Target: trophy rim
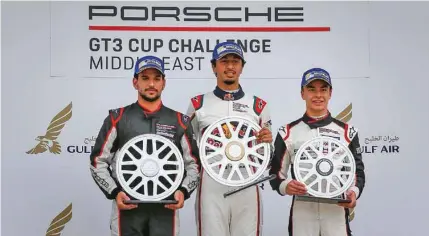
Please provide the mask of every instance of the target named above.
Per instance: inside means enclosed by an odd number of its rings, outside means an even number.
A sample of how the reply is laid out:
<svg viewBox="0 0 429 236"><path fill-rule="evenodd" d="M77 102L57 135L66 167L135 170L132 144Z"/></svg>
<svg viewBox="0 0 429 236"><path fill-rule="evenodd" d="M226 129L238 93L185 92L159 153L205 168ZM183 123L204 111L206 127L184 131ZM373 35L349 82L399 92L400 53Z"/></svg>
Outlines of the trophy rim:
<svg viewBox="0 0 429 236"><path fill-rule="evenodd" d="M155 202L161 201L172 195L179 188L183 178L185 170L183 157L179 149L172 141L165 137L157 134L145 134L139 135L131 139L124 144L116 156L116 173L117 179L120 185L125 192L138 201ZM174 161L177 168L177 175L174 179L170 187L162 193L149 195L145 192L145 194L141 194L131 188L125 179L123 175L121 167L123 164L123 159L127 150L138 142L144 141L143 145L147 145L147 142L161 141L164 144L159 148L161 148L167 145L163 150L168 147L171 149L169 153L174 152L170 155L175 155L177 160ZM154 154L142 153L138 163L135 163L138 169L133 172L138 173L141 166L139 164L146 160L156 161L162 173L166 171L161 168L166 164L160 165L161 160ZM158 173L155 175L156 179L151 179L154 177L151 177L141 186L136 190L148 184L148 181L152 181L154 185L159 186L159 176L164 176ZM142 174L137 174L136 178L141 177L142 181L146 177ZM138 151L143 152L140 148ZM167 161L171 156L166 159ZM157 149L158 152L161 149ZM133 177L136 174L132 174ZM130 184L134 181L133 179Z"/></svg>
<svg viewBox="0 0 429 236"><path fill-rule="evenodd" d="M296 180L306 185L307 187L307 191L311 196L321 198L334 198L339 196L345 193L353 184L355 179L356 169L356 165L353 153L343 141L331 137L323 136L318 136L310 139L303 143L298 150L295 155L293 161L293 169L295 176ZM301 157L307 147L308 148L312 143L316 142L320 143L326 141L334 143L340 147L345 153L341 159L344 159L345 157L349 157L350 170L347 174L350 176L341 187L332 192L328 191L322 193L322 190L316 191L309 187L313 183L318 180L313 181L307 186L304 180L306 176L303 177L300 173L302 167L299 167L299 163L302 162ZM333 170L330 174L324 176L315 170L310 176L316 175L317 179L324 178L331 178L335 175L338 180L342 177L336 175L337 172L334 164ZM338 153L338 151L329 151L331 159L332 159L334 155ZM327 183L324 187L329 190L331 184ZM332 162L329 158L319 158L322 159L327 159ZM318 190L323 188L320 185ZM322 185L322 181L318 182ZM335 180L330 181L334 182ZM320 150L321 144L319 148ZM316 169L315 167L312 169Z"/></svg>
<svg viewBox="0 0 429 236"><path fill-rule="evenodd" d="M248 149L252 150L253 149L246 146L248 142L254 142L254 140L245 142L238 138L237 138L240 131L244 124L249 130L259 131L262 129L257 123L245 117L237 116L226 116L228 117L219 118L208 126L205 130L203 135L200 140L199 147L199 153L202 166L204 170L212 179L221 184L232 187L240 187L253 182L261 177L264 173L269 165L271 148L269 143L260 143L253 147L256 150L250 154ZM240 171L241 167L233 167L235 166L245 165L246 173L249 174L249 169L253 168L247 163L251 162L242 159L247 159L249 155L254 154L265 157L264 158L257 171L251 171L251 175L243 180L233 182L221 177L212 170L207 159L210 159L218 155L222 156L222 160L214 163L223 164L223 169L230 164L232 166L231 171L234 171L233 176ZM208 140L213 136L216 137L216 141L222 140L222 147L216 147L213 153L225 151L226 147L230 143L238 142L242 144L241 149L244 145L245 152L246 154L239 160L232 160L225 153L219 153L210 158L206 158L211 154L206 154L207 150L206 149ZM222 123L229 123L229 128L231 135L236 134L233 139L232 135L230 141L226 141L225 134L221 135L224 138L215 136L211 133L216 129L223 131L222 127ZM234 121L238 122L236 130L232 130L230 129L235 127L230 123ZM261 148L263 148L265 154L261 155L255 151ZM249 166L246 169L246 163ZM239 164L232 164L237 163Z"/></svg>

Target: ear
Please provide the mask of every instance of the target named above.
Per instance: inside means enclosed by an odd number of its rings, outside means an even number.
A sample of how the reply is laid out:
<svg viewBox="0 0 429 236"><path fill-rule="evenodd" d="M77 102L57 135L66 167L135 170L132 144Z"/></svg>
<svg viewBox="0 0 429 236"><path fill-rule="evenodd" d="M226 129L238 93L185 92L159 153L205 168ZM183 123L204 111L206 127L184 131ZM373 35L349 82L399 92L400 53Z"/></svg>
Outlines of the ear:
<svg viewBox="0 0 429 236"><path fill-rule="evenodd" d="M301 97L304 101L305 100L304 95L304 90L302 87L300 94L301 92Z"/></svg>
<svg viewBox="0 0 429 236"><path fill-rule="evenodd" d="M137 78L135 77L134 76L132 80L133 86L136 90L138 90L137 82Z"/></svg>

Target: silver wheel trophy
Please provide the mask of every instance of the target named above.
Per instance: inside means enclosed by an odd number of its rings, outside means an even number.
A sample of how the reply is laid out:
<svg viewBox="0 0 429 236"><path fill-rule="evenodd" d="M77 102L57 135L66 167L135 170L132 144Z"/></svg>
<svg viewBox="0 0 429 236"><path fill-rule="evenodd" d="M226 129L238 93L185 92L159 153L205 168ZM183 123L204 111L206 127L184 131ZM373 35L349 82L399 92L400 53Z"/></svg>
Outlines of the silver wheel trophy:
<svg viewBox="0 0 429 236"><path fill-rule="evenodd" d="M177 190L181 183L184 172L184 163L179 149L168 139L159 135L153 134L145 134L135 137L130 140L122 147L117 156L116 171L118 181L122 188L128 195L134 199L124 202L133 204L146 203L177 203L177 200L166 200L166 198L173 194Z"/></svg>
<svg viewBox="0 0 429 236"><path fill-rule="evenodd" d="M297 181L301 182L307 186L307 195L301 196L296 196L297 200L329 203L334 204L342 202L348 203L352 201L341 196L353 185L355 178L355 169L356 171L354 156L347 146L342 142L334 138L320 136L312 139L306 142L300 147L295 156L294 161L293 170Z"/></svg>
<svg viewBox="0 0 429 236"><path fill-rule="evenodd" d="M217 120L208 127L201 138L199 152L202 165L205 171L217 182L224 185L238 188L223 194L226 197L252 186L271 179L275 178L276 175L260 178L264 173L270 161L270 143L257 143L255 133L262 128L252 121L242 117L231 116Z"/></svg>

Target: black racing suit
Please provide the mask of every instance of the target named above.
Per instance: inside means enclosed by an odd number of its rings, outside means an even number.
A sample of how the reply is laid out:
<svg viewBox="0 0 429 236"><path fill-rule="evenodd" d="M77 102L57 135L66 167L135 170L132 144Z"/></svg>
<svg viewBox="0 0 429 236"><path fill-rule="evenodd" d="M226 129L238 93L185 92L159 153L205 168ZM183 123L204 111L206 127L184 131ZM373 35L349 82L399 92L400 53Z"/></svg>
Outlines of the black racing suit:
<svg viewBox="0 0 429 236"><path fill-rule="evenodd" d="M332 117L329 112L327 116L320 120L315 120L306 115L297 120L279 128L275 141L275 153L270 171L270 174L276 174L277 178L270 181L271 187L281 195L286 195L286 187L295 176L293 169L295 155L302 145L307 141L316 136L325 136L335 138L347 144L354 157L356 166L356 174L355 183L348 189L355 192L357 200L361 196L365 183L364 163L363 163L357 128L342 122ZM289 235L292 236L350 236L351 232L348 219L349 209L334 204L300 201L294 195L289 218Z"/></svg>
<svg viewBox="0 0 429 236"><path fill-rule="evenodd" d="M173 110L161 104L157 110L152 112L148 112L136 102L122 108L110 110L100 130L95 144L90 157L90 168L93 178L98 186L105 195L107 199L113 200L113 206L111 218L111 236L165 236L178 235L179 231L178 212L165 208L163 204L139 204L137 208L130 210L119 210L115 200L117 195L122 189L117 179L116 172L116 155L123 145L133 138L139 135L151 133L160 135L167 138L177 146L182 155L184 162L185 173L179 188L184 194L187 200L198 185L199 179L199 159L198 148L193 133L189 117L179 112ZM174 194L171 195L165 199L174 199Z"/></svg>

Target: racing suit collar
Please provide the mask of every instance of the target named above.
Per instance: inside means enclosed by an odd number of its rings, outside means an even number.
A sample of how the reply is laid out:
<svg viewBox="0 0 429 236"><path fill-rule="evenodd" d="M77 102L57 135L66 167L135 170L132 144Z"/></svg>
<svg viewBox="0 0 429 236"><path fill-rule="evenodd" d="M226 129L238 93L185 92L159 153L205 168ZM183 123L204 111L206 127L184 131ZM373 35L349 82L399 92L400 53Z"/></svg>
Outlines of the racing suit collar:
<svg viewBox="0 0 429 236"><path fill-rule="evenodd" d="M214 91L213 90L214 95L223 100L225 100L229 101L241 99L244 96L244 92L241 86L242 85L239 85L239 89L235 92L231 92L225 91L220 88L217 85L216 87Z"/></svg>
<svg viewBox="0 0 429 236"><path fill-rule="evenodd" d="M304 114L302 118L302 121L308 125L311 129L322 127L327 125L331 123L333 118L332 117L330 112L328 111L327 115L321 119L319 119L317 120L307 115L307 113Z"/></svg>
<svg viewBox="0 0 429 236"><path fill-rule="evenodd" d="M151 111L150 111L145 107L142 105L137 101L137 105L141 108L144 113L146 117L151 117L156 116L156 115L164 106L162 102L159 105L155 110Z"/></svg>

